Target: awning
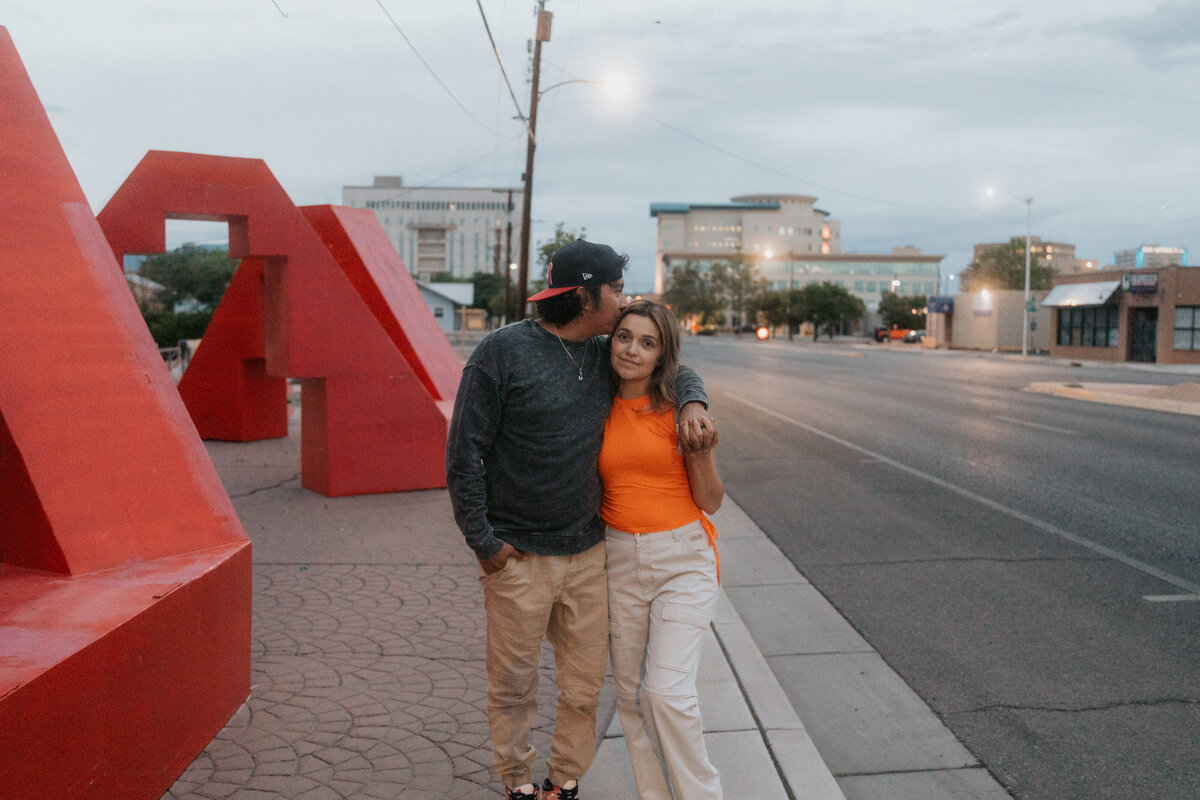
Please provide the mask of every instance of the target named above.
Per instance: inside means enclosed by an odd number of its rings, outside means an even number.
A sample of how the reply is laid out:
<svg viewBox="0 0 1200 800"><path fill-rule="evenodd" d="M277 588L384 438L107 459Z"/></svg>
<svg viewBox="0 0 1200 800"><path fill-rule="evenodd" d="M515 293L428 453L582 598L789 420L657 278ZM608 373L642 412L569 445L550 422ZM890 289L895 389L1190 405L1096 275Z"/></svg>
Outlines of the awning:
<svg viewBox="0 0 1200 800"><path fill-rule="evenodd" d="M1050 307L1095 306L1104 305L1120 286L1120 281L1063 284L1054 287L1048 295L1041 301L1040 305Z"/></svg>

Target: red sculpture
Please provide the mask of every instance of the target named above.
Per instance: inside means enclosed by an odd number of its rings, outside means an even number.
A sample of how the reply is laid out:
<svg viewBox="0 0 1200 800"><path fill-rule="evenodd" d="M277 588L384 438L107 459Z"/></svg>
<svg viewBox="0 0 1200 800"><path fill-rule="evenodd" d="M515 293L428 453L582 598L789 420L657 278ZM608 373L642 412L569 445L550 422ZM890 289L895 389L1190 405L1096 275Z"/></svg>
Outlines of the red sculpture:
<svg viewBox="0 0 1200 800"><path fill-rule="evenodd" d="M238 520L59 144L6 29L0 28L0 240L0 526L0 795L23 798L158 798L246 700L250 686L251 549Z"/></svg>
<svg viewBox="0 0 1200 800"><path fill-rule="evenodd" d="M179 387L201 436L244 441L286 435L285 377L300 378L302 394L301 435L302 485L329 496L435 488L445 486L443 459L446 431L462 366L378 222L370 212L330 206L297 209L261 160L151 151L97 217L118 259L129 253L162 252L167 218L196 218L229 222L231 257L244 259Z"/></svg>

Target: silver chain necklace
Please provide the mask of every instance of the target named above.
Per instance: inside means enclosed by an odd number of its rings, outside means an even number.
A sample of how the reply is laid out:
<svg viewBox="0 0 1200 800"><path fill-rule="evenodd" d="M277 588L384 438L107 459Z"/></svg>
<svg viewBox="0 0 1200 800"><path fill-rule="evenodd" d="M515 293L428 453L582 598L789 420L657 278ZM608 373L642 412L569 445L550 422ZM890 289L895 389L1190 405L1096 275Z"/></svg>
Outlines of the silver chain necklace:
<svg viewBox="0 0 1200 800"><path fill-rule="evenodd" d="M579 381L583 381L583 366L586 360L586 349L584 352L579 363L578 364L565 346L565 345L557 331L557 325L554 333L564 351L577 371Z"/></svg>

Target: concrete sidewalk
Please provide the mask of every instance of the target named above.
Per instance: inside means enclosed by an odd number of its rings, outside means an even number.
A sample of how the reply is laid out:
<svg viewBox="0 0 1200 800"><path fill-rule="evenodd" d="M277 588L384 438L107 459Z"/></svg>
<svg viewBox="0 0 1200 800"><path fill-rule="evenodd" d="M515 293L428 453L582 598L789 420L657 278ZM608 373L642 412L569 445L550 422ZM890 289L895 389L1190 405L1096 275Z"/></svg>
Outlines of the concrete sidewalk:
<svg viewBox="0 0 1200 800"><path fill-rule="evenodd" d="M207 446L255 549L252 696L165 796L193 800L217 798L315 800L350 798L496 798L501 790L489 768L490 750L485 708L484 618L475 562L453 522L445 490L330 499L299 488L299 426L295 419L288 439L242 444L211 442ZM702 662L701 697L707 744L730 798L949 800L1008 797L925 705L788 561L730 498L718 515L724 587ZM615 711L611 680L601 700L599 755L582 784L584 798L636 797ZM543 653L534 744L542 755L534 773L543 776L555 695L549 647Z"/></svg>

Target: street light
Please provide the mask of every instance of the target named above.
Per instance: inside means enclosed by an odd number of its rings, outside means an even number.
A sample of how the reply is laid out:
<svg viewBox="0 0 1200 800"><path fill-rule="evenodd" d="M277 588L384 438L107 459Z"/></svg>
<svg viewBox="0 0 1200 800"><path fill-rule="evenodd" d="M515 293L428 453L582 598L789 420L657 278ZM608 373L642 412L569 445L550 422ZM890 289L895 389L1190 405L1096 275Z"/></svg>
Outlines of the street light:
<svg viewBox="0 0 1200 800"><path fill-rule="evenodd" d="M1006 194L1027 204L1027 232L1025 246L1025 269L1024 294L1022 344L1022 356L1028 356L1030 302L1031 252L1031 211L1033 199L1032 195L1024 197L1002 190ZM989 186L986 190L987 196L995 196L996 190Z"/></svg>

